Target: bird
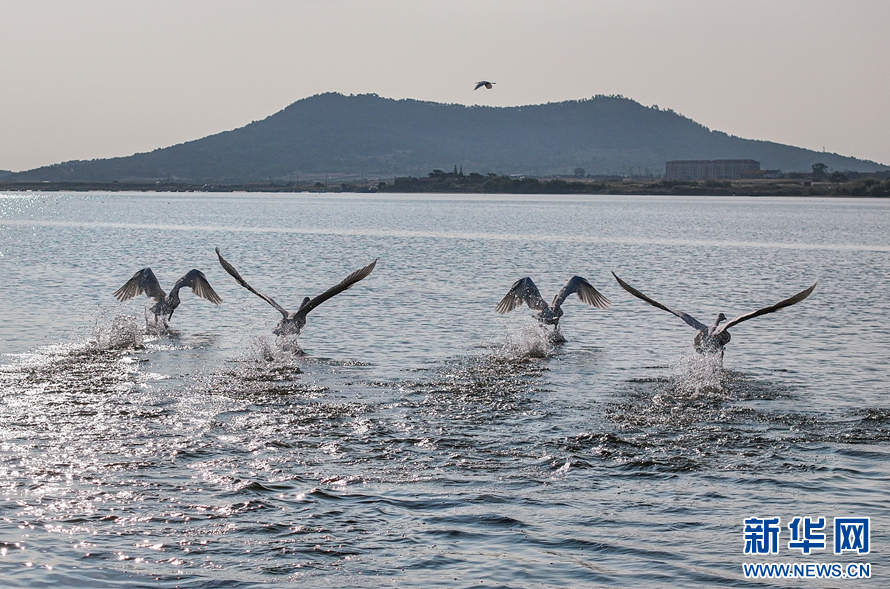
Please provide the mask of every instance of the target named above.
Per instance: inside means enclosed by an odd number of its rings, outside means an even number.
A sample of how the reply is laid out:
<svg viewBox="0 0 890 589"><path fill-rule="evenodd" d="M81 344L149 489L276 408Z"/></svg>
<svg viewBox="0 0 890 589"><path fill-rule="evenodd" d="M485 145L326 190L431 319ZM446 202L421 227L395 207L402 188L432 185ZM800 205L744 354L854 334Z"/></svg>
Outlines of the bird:
<svg viewBox="0 0 890 589"><path fill-rule="evenodd" d="M686 313L674 310L648 297L625 282L612 272L621 287L634 296L652 305L675 315L698 331L693 343L695 350L700 353L711 354L718 354L722 362L725 345L730 342L731 336L728 329L744 321L773 312L805 300L814 290L819 282L798 293L773 305L748 313L739 316L724 323L727 319L726 315L722 312L718 314L712 326L705 325Z"/></svg>
<svg viewBox="0 0 890 589"><path fill-rule="evenodd" d="M492 87L496 82L483 81L479 81L474 88L474 91L479 89L479 88L484 86L487 89L492 89Z"/></svg>
<svg viewBox="0 0 890 589"><path fill-rule="evenodd" d="M256 290L243 279L238 272L228 261L224 259L218 246L215 251L223 268L242 286L268 303L281 313L283 317L272 332L276 335L298 335L306 323L306 316L320 304L348 289L372 273L378 260L375 259L372 263L352 273L339 283L314 298L305 297L297 311L289 312L270 297Z"/></svg>
<svg viewBox="0 0 890 589"><path fill-rule="evenodd" d="M126 301L144 293L150 298L157 302L149 309L154 315L156 325L166 328L168 322L176 309L180 304L179 290L183 287L189 287L198 296L207 300L216 305L221 303L222 299L212 288L203 272L197 269L190 270L175 283L169 294L164 292L151 268L147 267L136 272L123 286L112 294L120 301Z"/></svg>
<svg viewBox="0 0 890 589"><path fill-rule="evenodd" d="M550 306L545 302L535 284L529 277L525 277L515 282L496 308L498 314L505 314L512 311L524 303L530 308L538 312L534 315L540 323L554 326L554 335L558 334L558 323L564 313L561 306L570 295L577 293L578 297L585 303L601 309L607 308L611 303L608 299L596 290L584 277L575 276L570 279L554 297Z"/></svg>

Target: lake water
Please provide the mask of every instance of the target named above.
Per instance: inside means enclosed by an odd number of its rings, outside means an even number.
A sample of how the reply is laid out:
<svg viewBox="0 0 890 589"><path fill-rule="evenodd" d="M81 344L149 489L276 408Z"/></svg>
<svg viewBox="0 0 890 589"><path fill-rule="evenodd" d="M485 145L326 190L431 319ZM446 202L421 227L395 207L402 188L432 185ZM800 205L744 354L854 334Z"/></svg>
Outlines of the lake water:
<svg viewBox="0 0 890 589"><path fill-rule="evenodd" d="M0 573L3 587L515 587L886 587L890 578L890 399L890 303L890 200L825 199L257 194L9 194L0 194ZM526 307L501 317L494 308L515 280L530 275L548 300L575 273L585 277L614 303L604 311L568 299L560 329L568 341L553 347ZM694 331L677 318L628 295L612 279L610 270L655 299L710 323L719 311L732 317L769 305L820 282L807 301L733 327L722 370L692 353ZM140 268L151 266L166 290L190 268L201 268L224 302L217 307L185 290L167 334L145 333L146 297L118 303L111 294ZM270 333L281 315L228 277L215 258L216 245L252 285L291 309L379 257L374 274L312 312L298 342L304 355ZM742 563L871 565L869 579L746 580ZM869 518L870 553L833 552L834 518ZM781 517L777 554L745 554L745 519ZM795 517L825 518L825 549L791 549L789 524Z"/></svg>

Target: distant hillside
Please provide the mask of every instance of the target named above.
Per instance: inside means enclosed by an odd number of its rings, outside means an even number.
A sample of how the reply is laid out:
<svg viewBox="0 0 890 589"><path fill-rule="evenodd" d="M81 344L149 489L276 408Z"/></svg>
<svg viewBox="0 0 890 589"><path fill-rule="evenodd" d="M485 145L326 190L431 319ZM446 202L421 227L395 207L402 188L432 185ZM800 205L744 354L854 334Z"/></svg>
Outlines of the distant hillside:
<svg viewBox="0 0 890 589"><path fill-rule="evenodd" d="M814 163L823 163L833 170L866 172L888 168L873 162L762 141L742 139L711 130L672 111L643 106L627 98L599 96L586 100L517 107L479 107L382 98L375 95L347 96L329 93L300 100L274 115L241 128L151 152L110 159L68 162L10 175L6 181L54 181L97 182L163 180L216 183L240 183L288 179L327 174L358 174L390 176L425 175L430 170L461 166L468 172L535 175L568 174L580 166L589 174L663 174L665 161L676 159L756 159L764 170L809 171Z"/></svg>

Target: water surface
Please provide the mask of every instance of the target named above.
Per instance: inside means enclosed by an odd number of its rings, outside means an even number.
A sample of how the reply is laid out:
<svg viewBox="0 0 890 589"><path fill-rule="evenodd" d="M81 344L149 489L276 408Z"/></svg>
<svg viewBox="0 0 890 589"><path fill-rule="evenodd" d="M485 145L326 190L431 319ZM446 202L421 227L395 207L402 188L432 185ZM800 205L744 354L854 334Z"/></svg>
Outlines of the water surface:
<svg viewBox="0 0 890 589"><path fill-rule="evenodd" d="M887 326L890 202L840 199L492 196L53 193L0 195L0 502L0 573L6 586L115 587L401 586L612 587L800 586L800 581L746 581L742 562L863 562L872 564L871 580L806 580L806 586L886 586L890 330ZM745 556L742 519L754 516L871 517L871 554L833 555L830 549L805 556L784 546L776 556ZM568 342L553 347L525 308L502 318L493 309L515 279L531 275L547 300L573 274L582 275L614 302L606 312L569 300L561 328ZM693 356L692 330L677 318L633 298L616 285L610 269L644 292L709 324L719 311L733 317L788 297L819 280L815 294L800 304L734 327L722 370ZM191 267L202 269L224 301L218 308L184 290L168 334L145 333L146 298L119 303L110 295L137 270L150 265L166 290ZM216 245L253 285L292 309L378 257L377 269L366 280L311 313L296 354L270 334L280 314L236 284L216 262Z"/></svg>

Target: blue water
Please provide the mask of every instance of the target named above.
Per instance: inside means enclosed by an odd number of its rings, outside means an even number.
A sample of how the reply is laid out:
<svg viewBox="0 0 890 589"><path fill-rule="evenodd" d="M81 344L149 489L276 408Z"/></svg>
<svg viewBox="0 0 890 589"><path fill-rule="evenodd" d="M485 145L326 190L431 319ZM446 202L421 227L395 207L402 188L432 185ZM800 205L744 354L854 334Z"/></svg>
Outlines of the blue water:
<svg viewBox="0 0 890 589"><path fill-rule="evenodd" d="M0 576L3 587L380 587L764 587L885 587L890 569L888 533L890 330L888 323L890 201L856 199L358 195L11 193L0 195ZM614 303L605 311L569 299L560 326L566 342L554 346L526 308L501 317L493 310L515 280L530 275L547 300L574 274L582 275ZM677 318L633 298L616 285L610 271L661 302L710 323L719 311L733 317L775 303L819 281L814 294L798 305L734 326L722 368L692 353L694 331ZM217 307L185 290L167 333L146 332L147 297L119 303L110 295L138 269L150 266L166 290L190 268L202 269L224 303ZM313 311L298 340L279 340L271 332L281 315L222 271L214 252L217 246L251 284L291 310L377 258L371 276ZM744 562L871 564L871 579L750 580L741 569ZM870 554L832 553L834 517L870 517ZM782 517L778 555L745 555L744 518ZM787 547L793 517L826 517L826 548L807 555Z"/></svg>

